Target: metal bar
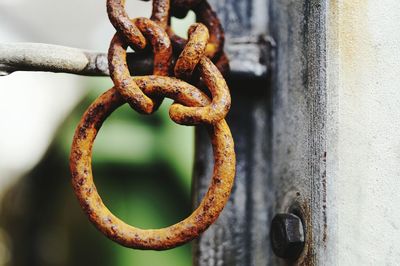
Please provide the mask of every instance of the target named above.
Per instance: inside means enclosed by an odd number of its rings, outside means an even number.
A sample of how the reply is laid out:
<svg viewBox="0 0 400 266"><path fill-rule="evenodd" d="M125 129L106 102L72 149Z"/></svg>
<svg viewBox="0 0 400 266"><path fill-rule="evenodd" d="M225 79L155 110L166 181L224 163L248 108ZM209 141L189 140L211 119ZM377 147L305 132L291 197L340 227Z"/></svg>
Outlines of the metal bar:
<svg viewBox="0 0 400 266"><path fill-rule="evenodd" d="M0 45L0 75L7 75L17 71L37 71L75 74L87 76L109 76L107 53L102 53L55 45L35 43L4 43ZM152 72L152 59L143 54L133 53L129 53L127 57L130 69L136 75L140 75Z"/></svg>
<svg viewBox="0 0 400 266"><path fill-rule="evenodd" d="M88 76L108 76L109 72L108 67L107 54L99 52L82 50L81 49L48 44L34 43L0 43L0 76L8 75L17 71L39 71L44 72L67 73ZM259 47L268 45L268 40L261 37L257 38L253 37L244 39L236 39L231 41L227 51L228 55L231 60L231 76L240 77L245 76L257 78L262 78L266 73L267 67L264 60L260 60L261 56ZM152 57L142 53L128 53L127 59L130 70L135 75L143 75L152 73L153 64ZM176 53L175 58L178 58Z"/></svg>

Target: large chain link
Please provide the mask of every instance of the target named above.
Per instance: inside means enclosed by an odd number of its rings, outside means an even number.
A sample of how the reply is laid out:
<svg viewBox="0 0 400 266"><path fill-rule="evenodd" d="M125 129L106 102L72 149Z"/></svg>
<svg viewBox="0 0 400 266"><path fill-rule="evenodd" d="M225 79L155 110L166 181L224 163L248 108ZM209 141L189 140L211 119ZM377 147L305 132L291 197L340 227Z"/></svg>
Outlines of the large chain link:
<svg viewBox="0 0 400 266"><path fill-rule="evenodd" d="M228 87L219 69L227 70L228 61L222 50L224 39L221 24L208 3L203 0L172 0L172 11L177 8L181 13L191 9L195 11L199 22L190 27L188 41L176 36L170 28L170 0L154 0L151 19L142 18L130 19L124 9L125 0L107 0L107 8L110 20L117 31L110 44L109 55L110 74L115 86L96 99L84 114L76 130L72 146L70 160L73 187L82 207L88 215L90 221L106 236L122 245L133 248L161 250L176 247L196 238L216 220L227 202L232 188L235 172L235 161L234 144L228 125L224 119L229 110L231 100ZM204 124L208 125L213 147L215 165L213 175L209 189L199 206L189 217L178 223L167 228L144 230L128 225L113 215L102 202L94 183L91 165L92 149L95 138L105 119L117 108L126 103L140 113L149 114L156 111L164 96L176 101L170 108L170 118L177 123L187 125L195 125ZM154 55L154 64L153 75L137 77L131 77L126 60L126 50L129 45L139 53L151 45ZM212 97L211 101L205 93L187 82L207 87ZM172 47L181 54L172 70ZM176 77L167 77L173 73Z"/></svg>

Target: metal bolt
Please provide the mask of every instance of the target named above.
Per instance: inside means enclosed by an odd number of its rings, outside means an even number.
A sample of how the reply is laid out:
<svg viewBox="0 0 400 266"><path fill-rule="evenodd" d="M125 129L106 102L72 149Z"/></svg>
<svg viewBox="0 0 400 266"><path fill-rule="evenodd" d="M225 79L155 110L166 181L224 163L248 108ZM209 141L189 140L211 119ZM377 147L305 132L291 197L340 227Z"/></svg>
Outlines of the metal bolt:
<svg viewBox="0 0 400 266"><path fill-rule="evenodd" d="M297 259L300 255L303 250L305 241L303 224L300 218L293 214L277 214L273 219L271 225L271 229L270 233L271 241L272 248L275 254L279 257L287 259Z"/></svg>

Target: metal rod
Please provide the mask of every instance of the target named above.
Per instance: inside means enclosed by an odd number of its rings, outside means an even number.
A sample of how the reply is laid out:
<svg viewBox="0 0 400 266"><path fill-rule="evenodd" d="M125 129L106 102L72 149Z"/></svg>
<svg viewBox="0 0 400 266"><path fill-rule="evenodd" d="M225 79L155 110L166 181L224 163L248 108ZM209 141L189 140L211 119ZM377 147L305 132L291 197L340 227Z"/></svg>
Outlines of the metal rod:
<svg viewBox="0 0 400 266"><path fill-rule="evenodd" d="M91 51L56 45L37 43L0 43L0 76L5 76L17 71L35 71L76 74L86 76L109 76L107 53ZM256 78L266 78L267 68L266 60L260 60L261 54L270 43L267 38L258 38L252 37L245 40L240 39L229 39L227 45L227 52L230 58L231 73L230 76L237 78L243 77ZM145 75L151 73L153 68L153 58L147 53L128 53L127 59L130 70L134 75ZM177 58L178 54L173 56Z"/></svg>
<svg viewBox="0 0 400 266"><path fill-rule="evenodd" d="M89 76L108 76L109 74L107 58L107 54L105 53L84 50L62 46L38 43L4 43L0 45L0 75L8 75L17 71L35 71L68 73ZM139 53L128 53L128 60L131 71L138 75L151 72L152 68L152 58Z"/></svg>

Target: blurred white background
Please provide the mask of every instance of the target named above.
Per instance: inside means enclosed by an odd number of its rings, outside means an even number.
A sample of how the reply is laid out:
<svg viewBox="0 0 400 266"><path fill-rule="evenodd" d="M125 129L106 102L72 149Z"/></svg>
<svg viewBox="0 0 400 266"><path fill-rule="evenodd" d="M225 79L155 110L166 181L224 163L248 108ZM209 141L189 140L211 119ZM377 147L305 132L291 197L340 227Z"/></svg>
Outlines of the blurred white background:
<svg viewBox="0 0 400 266"><path fill-rule="evenodd" d="M90 78L64 74L25 72L19 72L0 78L0 196L7 187L20 176L27 172L38 162L45 152L58 126L85 93L86 83ZM0 42L33 42L54 44L101 51L107 51L110 40L115 31L109 22L106 12L105 1L91 0L82 1L78 0L59 1L49 0L0 0ZM140 16L149 16L151 8L151 2L144 2L136 0L127 2L128 13L133 17Z"/></svg>

